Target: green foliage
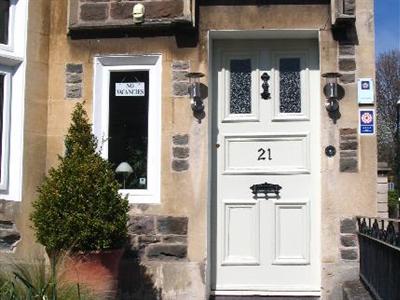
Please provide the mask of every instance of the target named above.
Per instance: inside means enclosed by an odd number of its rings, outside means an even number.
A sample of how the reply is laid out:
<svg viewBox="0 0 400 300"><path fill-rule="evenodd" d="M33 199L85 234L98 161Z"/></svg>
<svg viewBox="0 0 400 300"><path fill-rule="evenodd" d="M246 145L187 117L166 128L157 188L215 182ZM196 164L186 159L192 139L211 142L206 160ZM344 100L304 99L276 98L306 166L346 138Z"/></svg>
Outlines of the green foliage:
<svg viewBox="0 0 400 300"><path fill-rule="evenodd" d="M1 265L0 274L0 300L42 299L55 300L87 300L96 298L88 290L78 285L67 283L62 280L60 269L61 264L54 264L54 267L51 267L45 263L44 259L36 259L31 261L17 262L11 262Z"/></svg>
<svg viewBox="0 0 400 300"><path fill-rule="evenodd" d="M398 200L399 196L397 191L395 190L391 191L388 191L388 206L391 208L396 208L399 202Z"/></svg>
<svg viewBox="0 0 400 300"><path fill-rule="evenodd" d="M97 153L98 142L91 130L87 115L82 104L78 103L72 115L72 122L65 140L66 153L64 157L59 156L59 164L57 168L52 168L42 184L38 189L39 194L38 198L33 204L34 210L31 217L38 241L45 246L49 253L63 250L76 251L87 251L120 248L125 243L127 235L126 225L128 218L128 201L122 198L118 191L120 186L115 179L111 165Z"/></svg>

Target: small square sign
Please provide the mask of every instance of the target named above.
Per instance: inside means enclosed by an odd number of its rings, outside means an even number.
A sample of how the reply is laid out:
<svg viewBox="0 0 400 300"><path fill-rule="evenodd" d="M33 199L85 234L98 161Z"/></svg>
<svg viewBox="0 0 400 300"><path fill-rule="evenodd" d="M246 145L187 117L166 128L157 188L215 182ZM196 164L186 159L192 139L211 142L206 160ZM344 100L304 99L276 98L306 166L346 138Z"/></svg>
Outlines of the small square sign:
<svg viewBox="0 0 400 300"><path fill-rule="evenodd" d="M374 93L373 82L371 78L360 78L358 81L358 103L361 104L373 104L374 102Z"/></svg>
<svg viewBox="0 0 400 300"><path fill-rule="evenodd" d="M374 135L375 133L375 110L373 109L360 109L359 112L359 134L362 135Z"/></svg>
<svg viewBox="0 0 400 300"><path fill-rule="evenodd" d="M118 83L119 82L115 83L115 96L132 97L136 97L145 96L145 86L144 82L124 82Z"/></svg>

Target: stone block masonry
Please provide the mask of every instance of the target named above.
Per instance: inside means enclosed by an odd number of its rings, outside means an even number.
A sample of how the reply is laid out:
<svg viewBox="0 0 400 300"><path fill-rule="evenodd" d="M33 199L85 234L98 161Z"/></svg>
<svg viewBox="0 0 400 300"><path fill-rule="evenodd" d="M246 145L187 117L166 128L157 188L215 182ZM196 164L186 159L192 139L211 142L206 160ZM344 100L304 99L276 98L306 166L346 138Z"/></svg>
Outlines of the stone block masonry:
<svg viewBox="0 0 400 300"><path fill-rule="evenodd" d="M341 79L340 80L342 84L346 84L355 83L356 60L355 55L355 47L354 45L344 44L339 44L339 55L338 59L339 63L339 70L342 75Z"/></svg>
<svg viewBox="0 0 400 300"><path fill-rule="evenodd" d="M340 246L341 244L340 251L341 259L348 261L358 260L358 253L359 251L357 235L357 227L355 218L343 218L340 223Z"/></svg>
<svg viewBox="0 0 400 300"><path fill-rule="evenodd" d="M83 81L83 68L82 64L76 64L68 63L67 65L66 63L65 74L66 86L65 93L65 97L68 99L78 99L82 97Z"/></svg>
<svg viewBox="0 0 400 300"><path fill-rule="evenodd" d="M189 81L187 77L186 76L190 71L190 62L188 61L174 60L172 63L171 67L172 71L172 96L175 97L184 97L188 96L188 87Z"/></svg>
<svg viewBox="0 0 400 300"><path fill-rule="evenodd" d="M19 203L14 201L0 200L0 252L9 252L14 250L18 242L21 238L20 234L16 227L15 223L15 219L19 208Z"/></svg>
<svg viewBox="0 0 400 300"><path fill-rule="evenodd" d="M358 146L357 129L351 128L341 128L340 131L340 162L339 160L340 168L340 172L349 172L353 173L358 171Z"/></svg>
<svg viewBox="0 0 400 300"><path fill-rule="evenodd" d="M163 216L147 215L136 215L131 217L128 226L128 231L130 238L130 251L137 252L142 261L175 261L186 260L187 256L188 217Z"/></svg>
<svg viewBox="0 0 400 300"><path fill-rule="evenodd" d="M172 161L172 167L173 171L179 172L186 171L189 169L189 157L190 153L189 142L189 135L187 134L178 134L173 136L172 141L173 146L172 147L172 152L173 156Z"/></svg>
<svg viewBox="0 0 400 300"><path fill-rule="evenodd" d="M191 22L191 14L183 8L188 4L188 0L146 0L142 1L124 0L70 0L70 8L69 29L98 28L111 28L118 26L130 27L135 25L133 21L133 8L135 4L140 3L144 5L145 9L144 24L139 24L144 26L162 24L167 24L175 22Z"/></svg>

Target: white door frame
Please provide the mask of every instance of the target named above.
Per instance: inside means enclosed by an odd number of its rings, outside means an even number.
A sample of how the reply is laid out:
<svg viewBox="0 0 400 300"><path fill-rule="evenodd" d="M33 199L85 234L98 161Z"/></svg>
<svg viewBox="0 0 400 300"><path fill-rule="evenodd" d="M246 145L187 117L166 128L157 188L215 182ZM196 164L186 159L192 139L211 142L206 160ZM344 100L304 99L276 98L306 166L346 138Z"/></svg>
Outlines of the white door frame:
<svg viewBox="0 0 400 300"><path fill-rule="evenodd" d="M216 177L216 169L214 153L215 141L213 141L213 129L215 125L214 117L217 112L213 111L216 92L217 85L212 82L216 82L213 77L214 65L213 54L215 40L224 39L306 39L314 38L320 41L319 32L316 28L316 30L221 30L210 30L208 33L208 86L209 93L208 104L208 162L209 160L208 170L209 176L207 202L207 258L206 281L206 292L207 298L211 295L217 295L221 294L211 290L211 283L212 273L214 269L213 247L215 247L213 229L213 221L215 217L212 210L212 202L216 194L215 192L216 185L212 183ZM245 291L234 291L227 293L223 293L225 295L251 295L312 296L320 296L322 292L318 291L303 292L289 291L285 292ZM316 194L320 195L319 200L314 203L318 216L314 223L321 231L321 201L322 197L321 192L321 173L315 175ZM316 244L319 265L317 269L321 270L321 238L319 233L314 241ZM316 163L317 169L321 170L321 155ZM314 124L320 124L321 120L318 113ZM315 130L319 142L321 141L320 130ZM322 99L313 99L319 101L320 104ZM320 81L316 85L320 88ZM321 276L318 281L321 282Z"/></svg>

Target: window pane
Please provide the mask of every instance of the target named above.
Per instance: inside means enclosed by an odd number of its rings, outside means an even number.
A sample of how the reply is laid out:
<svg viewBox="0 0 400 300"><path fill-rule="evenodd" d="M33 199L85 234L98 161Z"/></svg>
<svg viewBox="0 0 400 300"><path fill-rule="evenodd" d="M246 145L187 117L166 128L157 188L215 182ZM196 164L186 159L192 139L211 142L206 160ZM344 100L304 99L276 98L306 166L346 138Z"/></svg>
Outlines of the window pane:
<svg viewBox="0 0 400 300"><path fill-rule="evenodd" d="M108 158L115 168L119 166L124 170L116 170L117 179L121 183L121 187L125 189L147 189L147 163L148 141L148 110L149 88L149 71L130 71L128 72L111 72L110 77L109 114L109 125ZM124 162L128 164L119 165Z"/></svg>
<svg viewBox="0 0 400 300"><path fill-rule="evenodd" d="M235 114L251 113L251 59L234 59L230 61L230 113Z"/></svg>
<svg viewBox="0 0 400 300"><path fill-rule="evenodd" d="M280 85L280 113L301 113L301 94L300 71L300 58L282 58L279 63Z"/></svg>
<svg viewBox="0 0 400 300"><path fill-rule="evenodd" d="M0 43L3 44L7 44L8 42L8 37L9 19L9 10L10 4L9 0L0 0Z"/></svg>

